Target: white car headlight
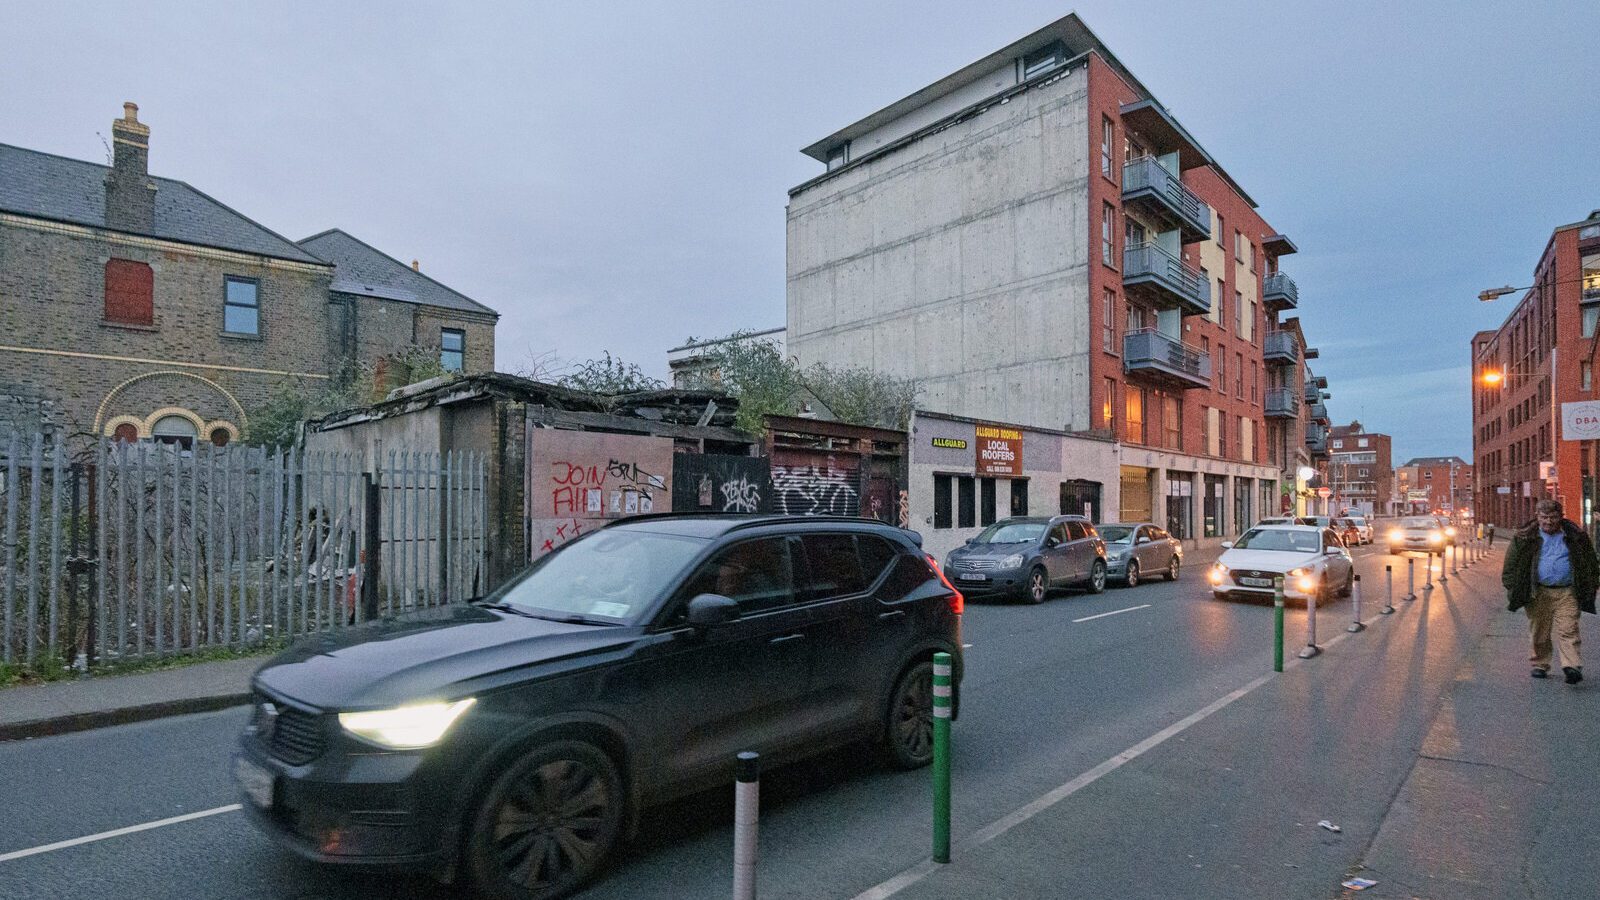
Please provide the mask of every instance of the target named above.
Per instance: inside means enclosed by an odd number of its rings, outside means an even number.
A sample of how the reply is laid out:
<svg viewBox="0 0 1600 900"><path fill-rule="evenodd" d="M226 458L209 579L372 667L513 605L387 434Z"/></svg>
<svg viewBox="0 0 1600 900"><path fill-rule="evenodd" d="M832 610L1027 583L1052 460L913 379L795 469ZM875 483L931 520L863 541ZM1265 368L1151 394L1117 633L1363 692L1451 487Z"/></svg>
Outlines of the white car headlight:
<svg viewBox="0 0 1600 900"><path fill-rule="evenodd" d="M363 740L388 749L421 749L437 743L453 723L475 703L475 698L471 697L449 703L441 702L417 704L381 710L339 713L339 721L344 730Z"/></svg>
<svg viewBox="0 0 1600 900"><path fill-rule="evenodd" d="M1021 554L1014 554L1002 560L1000 564L1000 568L1016 568L1021 566L1025 562L1025 557Z"/></svg>

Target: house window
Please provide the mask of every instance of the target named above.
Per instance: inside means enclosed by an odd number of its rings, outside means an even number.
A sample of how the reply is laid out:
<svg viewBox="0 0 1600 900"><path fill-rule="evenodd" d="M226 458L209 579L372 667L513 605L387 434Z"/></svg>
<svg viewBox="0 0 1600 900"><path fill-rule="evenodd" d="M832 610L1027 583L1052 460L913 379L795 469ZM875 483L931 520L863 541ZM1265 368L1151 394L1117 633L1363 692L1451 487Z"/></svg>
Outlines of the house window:
<svg viewBox="0 0 1600 900"><path fill-rule="evenodd" d="M1600 304L1583 305L1581 327L1582 331L1581 336L1585 338L1592 338L1597 330L1596 326L1600 323Z"/></svg>
<svg viewBox="0 0 1600 900"><path fill-rule="evenodd" d="M1107 202L1103 207L1102 230L1102 262L1108 266L1114 266L1114 239L1115 207Z"/></svg>
<svg viewBox="0 0 1600 900"><path fill-rule="evenodd" d="M1063 46L1058 43L1022 57L1021 65L1023 81L1057 67L1065 62L1065 52Z"/></svg>
<svg viewBox="0 0 1600 900"><path fill-rule="evenodd" d="M1357 444L1358 448L1367 448L1369 445L1369 439L1365 438L1359 438Z"/></svg>
<svg viewBox="0 0 1600 900"><path fill-rule="evenodd" d="M224 331L231 334L259 335L258 281L232 276L225 276Z"/></svg>
<svg viewBox="0 0 1600 900"><path fill-rule="evenodd" d="M1114 430L1114 408L1117 380L1113 377L1106 377L1105 382L1102 410L1102 423L1101 427L1110 432Z"/></svg>
<svg viewBox="0 0 1600 900"><path fill-rule="evenodd" d="M106 262L104 272L104 317L107 322L148 326L153 324L153 272L149 264L125 259L111 259Z"/></svg>
<svg viewBox="0 0 1600 900"><path fill-rule="evenodd" d="M833 171L844 166L848 162L849 150L849 143L845 142L835 146L828 151L826 163L826 171Z"/></svg>
<svg viewBox="0 0 1600 900"><path fill-rule="evenodd" d="M216 447L224 447L228 445L232 438L231 432L225 428L218 427L212 430L209 436L210 442Z"/></svg>
<svg viewBox="0 0 1600 900"><path fill-rule="evenodd" d="M1146 392L1144 388L1128 386L1124 391L1125 403L1124 440L1131 443L1142 444L1146 442L1144 413L1146 397Z"/></svg>
<svg viewBox="0 0 1600 900"><path fill-rule="evenodd" d="M1112 120L1108 117L1103 117L1102 128L1101 165L1102 175L1108 178L1113 178L1113 159L1112 154L1114 143L1114 126Z"/></svg>
<svg viewBox="0 0 1600 900"><path fill-rule="evenodd" d="M447 371L458 372L463 371L464 367L465 337L464 329L441 329L441 350L440 361L441 367Z"/></svg>
<svg viewBox="0 0 1600 900"><path fill-rule="evenodd" d="M118 443L132 443L138 440L138 428L133 424L128 422L124 422L117 425L113 431L112 440Z"/></svg>
<svg viewBox="0 0 1600 900"><path fill-rule="evenodd" d="M1116 353L1116 340L1115 311L1116 295L1113 290L1107 289L1104 293L1103 332L1103 350L1108 353Z"/></svg>
<svg viewBox="0 0 1600 900"><path fill-rule="evenodd" d="M184 450L191 450L199 431L192 421L183 416L169 415L157 420L151 428L152 439L160 443L174 445Z"/></svg>

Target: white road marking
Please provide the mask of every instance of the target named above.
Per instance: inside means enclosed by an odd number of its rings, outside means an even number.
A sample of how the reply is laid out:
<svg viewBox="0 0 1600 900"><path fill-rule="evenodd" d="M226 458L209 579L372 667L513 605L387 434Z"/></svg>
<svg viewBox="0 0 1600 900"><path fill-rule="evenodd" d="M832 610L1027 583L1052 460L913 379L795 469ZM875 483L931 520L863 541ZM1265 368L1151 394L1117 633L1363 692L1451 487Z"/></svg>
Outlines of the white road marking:
<svg viewBox="0 0 1600 900"><path fill-rule="evenodd" d="M1079 623L1132 611L1149 608L1151 604L1140 605L1075 619L1072 620L1073 623Z"/></svg>
<svg viewBox="0 0 1600 900"><path fill-rule="evenodd" d="M1098 780L1228 706L1274 678L1277 673L1269 672L1138 743L955 843L952 849L952 857L958 852L970 852L1034 817ZM924 861L859 894L852 900L884 900L940 870L944 866L930 861ZM1350 632L1342 632L1319 646L1325 651L1348 636ZM1285 672L1307 661L1295 657L1285 661Z"/></svg>
<svg viewBox="0 0 1600 900"><path fill-rule="evenodd" d="M964 650L970 648L974 645L970 643L965 643L962 646Z"/></svg>
<svg viewBox="0 0 1600 900"><path fill-rule="evenodd" d="M0 863L35 855L56 851L76 846L216 815L241 810L241 804L235 803L224 806L103 832L27 849L0 854Z"/></svg>

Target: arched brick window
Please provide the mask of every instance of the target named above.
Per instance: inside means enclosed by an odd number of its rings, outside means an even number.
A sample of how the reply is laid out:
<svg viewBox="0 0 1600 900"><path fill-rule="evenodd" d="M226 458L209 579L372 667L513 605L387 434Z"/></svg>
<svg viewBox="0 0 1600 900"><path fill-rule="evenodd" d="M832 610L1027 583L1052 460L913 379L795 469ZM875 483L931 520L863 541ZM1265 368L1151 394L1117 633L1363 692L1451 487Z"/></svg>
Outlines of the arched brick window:
<svg viewBox="0 0 1600 900"><path fill-rule="evenodd" d="M213 429L210 433L209 437L212 444L217 447L226 447L231 439L231 433L225 428L218 427Z"/></svg>
<svg viewBox="0 0 1600 900"><path fill-rule="evenodd" d="M113 440L119 443L132 443L138 440L138 428L132 423L125 422L116 426L112 434Z"/></svg>
<svg viewBox="0 0 1600 900"><path fill-rule="evenodd" d="M153 325L153 271L149 265L141 262L112 258L105 264L104 313L106 321L123 324Z"/></svg>

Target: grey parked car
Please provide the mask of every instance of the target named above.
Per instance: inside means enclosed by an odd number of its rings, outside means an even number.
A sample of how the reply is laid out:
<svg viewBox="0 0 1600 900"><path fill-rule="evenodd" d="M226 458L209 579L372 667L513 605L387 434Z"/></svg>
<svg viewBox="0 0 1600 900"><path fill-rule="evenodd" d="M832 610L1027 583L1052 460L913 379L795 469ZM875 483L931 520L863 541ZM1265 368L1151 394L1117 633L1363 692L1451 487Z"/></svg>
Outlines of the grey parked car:
<svg viewBox="0 0 1600 900"><path fill-rule="evenodd" d="M1129 587L1137 586L1143 578L1162 573L1169 582L1178 579L1183 553L1181 542L1152 522L1109 524L1100 526L1099 531L1106 545L1109 578L1122 581Z"/></svg>
<svg viewBox="0 0 1600 900"><path fill-rule="evenodd" d="M1082 515L1049 517L1013 517L998 521L948 555L945 566L957 588L968 596L1015 595L1033 604L1044 601L1053 587L1081 586L1093 593L1103 592L1108 574L1105 545L1091 522Z"/></svg>

